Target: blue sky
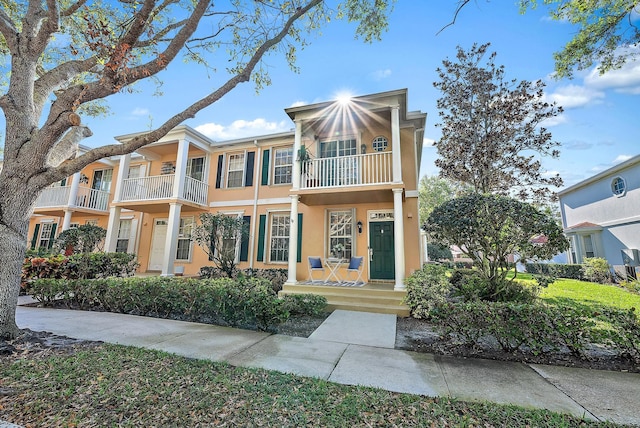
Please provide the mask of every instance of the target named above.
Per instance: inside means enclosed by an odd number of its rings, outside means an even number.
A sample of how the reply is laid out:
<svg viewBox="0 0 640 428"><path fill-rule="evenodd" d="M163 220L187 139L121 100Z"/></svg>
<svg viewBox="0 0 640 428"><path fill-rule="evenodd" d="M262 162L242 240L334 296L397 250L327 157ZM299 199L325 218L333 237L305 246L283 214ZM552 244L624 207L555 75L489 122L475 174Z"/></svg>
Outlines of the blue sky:
<svg viewBox="0 0 640 428"><path fill-rule="evenodd" d="M409 90L409 109L427 112L426 140L433 141L439 139L437 100L440 94L432 85L438 79L436 69L446 57L454 58L457 44L467 49L474 43L491 43L491 50L497 52L497 63L505 65L507 77L522 80L544 80L547 84L546 98L557 101L565 107L565 113L548 126L554 138L562 144L560 160L544 160L543 164L550 173L559 172L568 186L638 154L640 85L640 61L601 77L593 69L577 74L573 80L554 81L550 76L553 71L552 53L560 49L576 30L569 24L549 20L543 8L520 15L516 0L495 2L474 1L463 9L454 25L437 34L452 19L457 1L420 1L398 0L391 16L390 28L381 41L369 45L354 39L355 25L333 20L298 56L299 74L292 72L281 57L272 56L266 59L273 84L257 94L251 82L239 86L217 103L201 112L187 123L215 140L221 140L286 131L294 126L283 110L294 105L332 100L341 92L361 95L403 88ZM226 77L223 72L209 73L195 65L173 64L162 76L164 96L154 97L150 85L140 85L138 93L111 96L112 115L105 118L84 118L95 135L82 143L93 146L111 143L114 136L146 130L152 124L158 124L181 108L217 87ZM425 144L420 174L437 174L434 164L437 154L435 148Z"/></svg>

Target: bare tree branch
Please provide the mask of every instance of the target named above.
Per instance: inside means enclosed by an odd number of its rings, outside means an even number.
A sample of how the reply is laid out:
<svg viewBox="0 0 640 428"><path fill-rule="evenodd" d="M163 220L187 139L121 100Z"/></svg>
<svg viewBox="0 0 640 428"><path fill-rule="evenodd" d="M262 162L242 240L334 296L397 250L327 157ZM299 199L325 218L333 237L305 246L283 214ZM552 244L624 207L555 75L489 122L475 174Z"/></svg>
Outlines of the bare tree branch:
<svg viewBox="0 0 640 428"><path fill-rule="evenodd" d="M437 35L438 35L447 28L454 25L460 12L464 6L465 6L472 0L459 0L458 5L455 11L452 21L440 29L436 34Z"/></svg>

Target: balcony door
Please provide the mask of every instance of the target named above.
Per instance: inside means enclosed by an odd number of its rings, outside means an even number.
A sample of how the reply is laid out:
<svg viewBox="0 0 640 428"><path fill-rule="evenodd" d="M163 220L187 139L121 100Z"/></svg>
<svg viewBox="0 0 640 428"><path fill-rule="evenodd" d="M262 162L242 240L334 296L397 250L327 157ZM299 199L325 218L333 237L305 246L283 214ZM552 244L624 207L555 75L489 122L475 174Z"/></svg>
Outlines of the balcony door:
<svg viewBox="0 0 640 428"><path fill-rule="evenodd" d="M351 156L357 155L357 143L356 139L347 139L343 140L327 141L320 143L320 157L323 159L319 165L320 170L318 174L323 186L336 186L357 184L358 176L357 160Z"/></svg>

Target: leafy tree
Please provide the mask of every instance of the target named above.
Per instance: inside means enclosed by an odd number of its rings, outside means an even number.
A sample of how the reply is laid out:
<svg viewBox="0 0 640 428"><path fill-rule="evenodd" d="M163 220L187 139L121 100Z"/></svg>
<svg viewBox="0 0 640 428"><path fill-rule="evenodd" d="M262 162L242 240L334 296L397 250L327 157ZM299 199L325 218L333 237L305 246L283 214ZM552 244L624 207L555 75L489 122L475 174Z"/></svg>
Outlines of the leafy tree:
<svg viewBox="0 0 640 428"><path fill-rule="evenodd" d="M490 294L497 296L509 289L508 270L508 255L519 254L523 262L534 258L547 259L568 248L568 242L561 228L552 217L537 209L533 205L503 196L487 194L470 194L463 197L453 199L434 209L427 222L427 230L438 242L459 246L466 256L471 259L483 278L490 286ZM545 243L535 243L531 239L543 234L547 239Z"/></svg>
<svg viewBox="0 0 640 428"><path fill-rule="evenodd" d="M229 278L234 276L236 264L236 251L238 242L248 235L248 230L242 218L223 214L202 213L200 217L201 224L195 227L193 235L195 241L200 246L219 269L226 273Z"/></svg>
<svg viewBox="0 0 640 428"><path fill-rule="evenodd" d="M427 244L427 253L430 261L431 260L437 261L442 260L453 260L453 256L451 251L449 247L445 245L437 243L431 243L431 242Z"/></svg>
<svg viewBox="0 0 640 428"><path fill-rule="evenodd" d="M455 197L460 195L464 190L454 182L448 179L437 176L428 176L426 175L421 178L419 185L419 218L420 224L424 224L434 208Z"/></svg>
<svg viewBox="0 0 640 428"><path fill-rule="evenodd" d="M619 68L628 61L637 58L640 54L638 46L640 39L640 28L634 21L634 16L640 13L640 3L636 0L594 0L590 1L580 0L520 0L520 7L522 14L528 9L534 9L541 3L548 5L554 5L549 14L552 19L559 21L566 21L578 27L572 38L561 51L554 53L556 78L573 77L573 69L583 70L592 66L595 62L599 62L599 70L602 75L611 70ZM461 11L471 0L459 0L452 22L443 27L440 31L454 24Z"/></svg>
<svg viewBox="0 0 640 428"><path fill-rule="evenodd" d="M522 199L547 200L554 196L550 186L562 186L562 180L559 176L545 177L543 167L534 154L557 158L559 142L552 141L552 135L540 124L562 112L561 108L542 100L544 84L541 80L537 82L506 80L504 66L495 65L496 53L487 54L489 44L480 45L474 44L468 52L458 47L455 61L444 59L442 68L437 69L440 80L433 85L444 94L436 101L441 119L442 137L436 144L439 156L435 163L440 169L440 176L469 185L475 192L516 195Z"/></svg>
<svg viewBox="0 0 640 428"><path fill-rule="evenodd" d="M640 42L640 28L634 20L632 15L640 13L640 3L636 0L597 0L586 2L582 0L544 0L543 3L553 5L550 15L553 20L566 21L578 27L577 32L561 51L554 53L556 77L572 77L574 69L583 70L591 67L594 63L599 62L598 70L602 73L619 68L627 61L638 57L640 53L638 46ZM524 11L529 8L536 8L538 0L521 0L521 10Z"/></svg>
<svg viewBox="0 0 640 428"><path fill-rule="evenodd" d="M105 238L107 231L101 227L93 225L81 225L81 226L64 231L56 238L55 245L58 250L63 251L69 255L75 253L87 253L92 252L96 249L101 249L100 246Z"/></svg>
<svg viewBox="0 0 640 428"><path fill-rule="evenodd" d="M345 0L334 10L323 0L236 0L219 5L209 0L116 0L103 2L96 0L48 0L44 1L6 0L0 9L0 50L3 54L0 101L6 124L3 168L0 174L0 252L5 258L0 266L0 337L14 337L18 332L15 316L22 263L26 249L28 222L36 199L44 188L73 174L92 162L105 157L130 153L161 138L177 125L217 101L239 84L252 80L258 89L271 82L262 61L268 54L283 54L294 70L297 49L307 46L307 37L335 17L357 22L356 34L368 42L377 39L386 28L391 3L378 0ZM80 141L91 134L91 130L82 125L82 115L104 113L106 97L121 92L131 92L135 83L145 80L158 81L167 65L184 61L198 63L212 71L221 70L221 85L198 100L184 100L187 107L162 121L158 127L136 136L124 144L113 144L93 149L78 157L68 160Z"/></svg>

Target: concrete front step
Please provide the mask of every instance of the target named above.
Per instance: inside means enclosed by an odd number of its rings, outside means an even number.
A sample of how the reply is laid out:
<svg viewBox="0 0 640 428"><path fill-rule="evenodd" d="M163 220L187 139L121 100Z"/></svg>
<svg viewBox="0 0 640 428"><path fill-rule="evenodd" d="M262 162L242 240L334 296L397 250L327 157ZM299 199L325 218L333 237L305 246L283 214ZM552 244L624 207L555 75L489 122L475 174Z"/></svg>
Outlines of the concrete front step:
<svg viewBox="0 0 640 428"><path fill-rule="evenodd" d="M401 302L407 293L403 291L355 287L347 287L299 284L295 285L285 285L279 295L292 294L315 294L324 296L328 302L328 309L332 310L337 309L360 311L389 314L394 314L405 317L409 315L409 308Z"/></svg>

